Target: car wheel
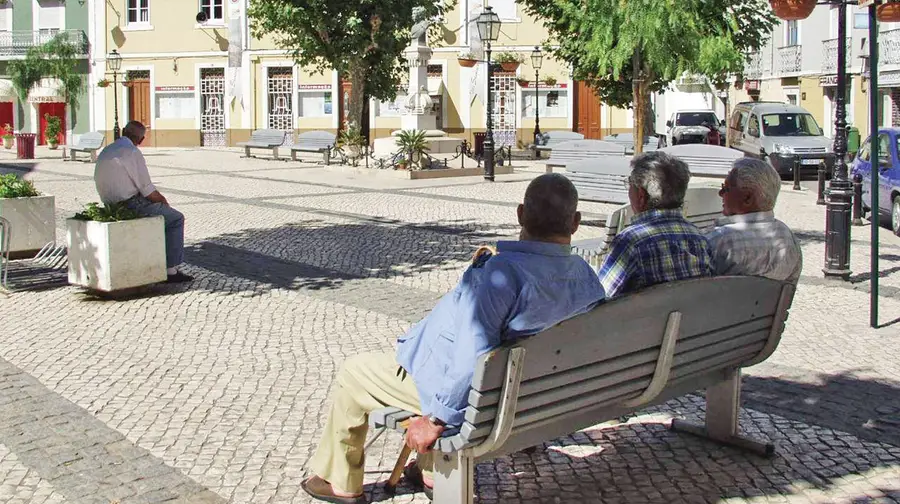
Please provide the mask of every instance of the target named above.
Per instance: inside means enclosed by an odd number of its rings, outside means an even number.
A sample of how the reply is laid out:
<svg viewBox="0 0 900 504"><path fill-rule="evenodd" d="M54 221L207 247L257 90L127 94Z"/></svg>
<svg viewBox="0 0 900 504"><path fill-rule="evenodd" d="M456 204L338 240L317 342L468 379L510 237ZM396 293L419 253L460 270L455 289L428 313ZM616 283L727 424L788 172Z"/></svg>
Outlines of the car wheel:
<svg viewBox="0 0 900 504"><path fill-rule="evenodd" d="M891 223L892 229L895 235L900 236L900 195L896 195L893 200L892 211L892 216Z"/></svg>

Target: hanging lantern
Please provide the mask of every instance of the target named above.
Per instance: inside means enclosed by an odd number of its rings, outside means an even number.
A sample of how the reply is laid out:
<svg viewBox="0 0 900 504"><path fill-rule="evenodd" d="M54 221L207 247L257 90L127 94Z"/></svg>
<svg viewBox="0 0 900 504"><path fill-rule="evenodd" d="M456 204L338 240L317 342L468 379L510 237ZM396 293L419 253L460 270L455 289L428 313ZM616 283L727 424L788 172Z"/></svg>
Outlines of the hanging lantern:
<svg viewBox="0 0 900 504"><path fill-rule="evenodd" d="M808 18L816 7L816 0L770 0L770 4L777 17L783 20L789 21L794 20L799 20Z"/></svg>
<svg viewBox="0 0 900 504"><path fill-rule="evenodd" d="M877 19L881 22L900 22L900 2L884 3L877 7Z"/></svg>

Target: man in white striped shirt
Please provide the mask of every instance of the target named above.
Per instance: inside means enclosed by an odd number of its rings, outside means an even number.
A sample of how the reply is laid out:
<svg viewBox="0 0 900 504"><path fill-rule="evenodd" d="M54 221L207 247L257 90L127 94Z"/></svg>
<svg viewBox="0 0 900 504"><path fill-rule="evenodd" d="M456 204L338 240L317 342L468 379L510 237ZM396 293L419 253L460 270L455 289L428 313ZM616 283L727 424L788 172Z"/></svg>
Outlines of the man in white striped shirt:
<svg viewBox="0 0 900 504"><path fill-rule="evenodd" d="M725 217L717 221L715 229L707 235L712 249L717 275L736 275L759 276L797 284L802 268L802 255L799 242L788 226L774 217L774 208L781 186L781 177L766 161L749 158L736 160L720 191Z"/></svg>

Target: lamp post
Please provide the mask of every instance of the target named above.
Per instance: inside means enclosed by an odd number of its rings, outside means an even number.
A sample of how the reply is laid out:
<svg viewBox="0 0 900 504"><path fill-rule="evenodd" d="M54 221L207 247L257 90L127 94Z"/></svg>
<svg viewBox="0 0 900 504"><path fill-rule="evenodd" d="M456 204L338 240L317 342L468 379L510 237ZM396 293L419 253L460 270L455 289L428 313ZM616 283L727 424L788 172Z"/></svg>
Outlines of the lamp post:
<svg viewBox="0 0 900 504"><path fill-rule="evenodd" d="M122 59L121 55L115 49L107 56L107 67L112 72L114 80L113 84L114 94L114 125L113 132L114 140L118 140L120 137L120 131L118 113L117 84L118 71L121 69Z"/></svg>
<svg viewBox="0 0 900 504"><path fill-rule="evenodd" d="M534 133L535 145L539 145L539 137L541 134L539 123L539 70L541 69L543 56L539 46L535 46L535 48L531 55L532 65L535 70L535 101L534 105L535 115L535 126Z"/></svg>
<svg viewBox="0 0 900 504"><path fill-rule="evenodd" d="M487 112L486 133L483 147L484 151L484 179L488 181L494 181L494 168L495 164L494 155L493 120L493 94L491 90L493 71L491 61L491 43L497 41L501 25L499 16L493 12L492 7L486 7L476 20L477 29L480 40L486 44L485 50L487 69Z"/></svg>

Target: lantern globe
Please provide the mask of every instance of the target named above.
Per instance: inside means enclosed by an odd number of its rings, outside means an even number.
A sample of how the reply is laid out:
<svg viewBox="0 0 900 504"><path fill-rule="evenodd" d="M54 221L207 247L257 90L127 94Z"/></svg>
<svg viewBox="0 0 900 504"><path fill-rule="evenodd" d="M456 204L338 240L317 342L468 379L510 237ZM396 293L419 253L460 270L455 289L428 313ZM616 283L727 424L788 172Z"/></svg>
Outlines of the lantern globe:
<svg viewBox="0 0 900 504"><path fill-rule="evenodd" d="M107 57L107 65L110 71L117 72L121 69L122 60L122 56L114 49Z"/></svg>
<svg viewBox="0 0 900 504"><path fill-rule="evenodd" d="M493 11L492 7L488 6L479 16L476 20L476 23L480 39L484 42L494 42L498 41L501 24L499 16Z"/></svg>
<svg viewBox="0 0 900 504"><path fill-rule="evenodd" d="M542 66L543 54L541 51L539 46L535 46L535 48L531 55L532 66L537 70L541 69Z"/></svg>

